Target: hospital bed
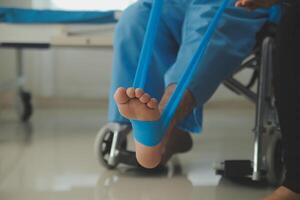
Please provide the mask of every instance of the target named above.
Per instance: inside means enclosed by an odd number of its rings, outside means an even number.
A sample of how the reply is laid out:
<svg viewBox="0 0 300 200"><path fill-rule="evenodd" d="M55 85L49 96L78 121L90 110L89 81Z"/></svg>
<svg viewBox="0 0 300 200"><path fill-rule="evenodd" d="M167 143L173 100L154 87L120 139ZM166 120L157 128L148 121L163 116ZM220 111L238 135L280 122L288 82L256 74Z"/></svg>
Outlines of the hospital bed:
<svg viewBox="0 0 300 200"><path fill-rule="evenodd" d="M31 102L31 94L24 89L23 50L26 49L46 49L54 47L90 48L110 47L112 43L112 24L116 22L121 12L115 11L109 11L105 12L95 11L71 11L41 10L10 8L0 8L0 48L12 48L16 49L17 77L18 105L19 116L22 121L28 121L32 114L33 110ZM0 89L5 88L11 83L0 83Z"/></svg>
<svg viewBox="0 0 300 200"><path fill-rule="evenodd" d="M226 160L220 163L217 163L215 167L216 173L224 177L234 179L246 178L255 181L266 181L273 185L279 185L283 181L285 173L285 169L283 161L283 153L282 148L281 135L275 103L272 85L272 61L274 49L274 38L276 31L276 26L273 22L279 20L275 16L274 20L270 20L257 35L257 43L251 54L243 61L238 69L234 72L232 76L223 82L225 86L238 95L242 95L252 102L256 105L255 125L253 130L254 136L254 145L253 160ZM119 163L140 167L135 158L135 152L127 150L127 136L131 131L131 127L127 125L121 125L117 123L109 123L100 130L95 141L95 151L100 163L110 170L117 167ZM251 69L253 73L246 85L234 77L235 75L246 69Z"/></svg>

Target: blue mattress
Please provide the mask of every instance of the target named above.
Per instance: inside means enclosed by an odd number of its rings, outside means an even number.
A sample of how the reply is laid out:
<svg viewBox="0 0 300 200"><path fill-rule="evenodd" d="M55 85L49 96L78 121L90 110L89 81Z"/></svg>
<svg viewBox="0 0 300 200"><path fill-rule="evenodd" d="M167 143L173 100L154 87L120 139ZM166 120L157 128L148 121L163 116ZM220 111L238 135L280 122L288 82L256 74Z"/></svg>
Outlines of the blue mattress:
<svg viewBox="0 0 300 200"><path fill-rule="evenodd" d="M115 18L114 11L104 11L106 12L98 11L72 11L50 10L44 10L24 9L14 8L0 7L0 23L6 23L29 24L72 24L76 23L89 24L94 24L113 23L117 21Z"/></svg>

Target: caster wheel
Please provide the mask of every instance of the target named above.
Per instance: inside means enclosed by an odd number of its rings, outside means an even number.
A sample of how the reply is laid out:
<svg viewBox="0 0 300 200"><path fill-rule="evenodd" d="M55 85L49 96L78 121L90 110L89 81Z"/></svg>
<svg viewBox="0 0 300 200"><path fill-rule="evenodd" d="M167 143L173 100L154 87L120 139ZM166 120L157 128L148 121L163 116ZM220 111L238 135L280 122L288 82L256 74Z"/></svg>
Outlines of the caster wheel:
<svg viewBox="0 0 300 200"><path fill-rule="evenodd" d="M29 120L33 113L33 107L31 101L31 95L30 93L25 91L22 91L19 93L17 105L17 110L19 118L21 122L25 122L29 121Z"/></svg>
<svg viewBox="0 0 300 200"><path fill-rule="evenodd" d="M104 128L104 130L102 129L98 134L95 143L95 148L96 154L101 165L102 165L108 169L113 169L117 167L119 163L119 160L117 156L113 164L109 163L109 159L111 151L113 140L114 135L113 131L108 128ZM117 149L126 149L127 147L127 139L126 137L122 137L119 141L119 144L117 144Z"/></svg>
<svg viewBox="0 0 300 200"><path fill-rule="evenodd" d="M285 171L286 173L283 157L282 142L281 133L278 131L274 133L271 136L270 142L266 153L266 164L267 172L266 176L267 180L270 184L274 186L278 186L282 184L284 180L285 176Z"/></svg>

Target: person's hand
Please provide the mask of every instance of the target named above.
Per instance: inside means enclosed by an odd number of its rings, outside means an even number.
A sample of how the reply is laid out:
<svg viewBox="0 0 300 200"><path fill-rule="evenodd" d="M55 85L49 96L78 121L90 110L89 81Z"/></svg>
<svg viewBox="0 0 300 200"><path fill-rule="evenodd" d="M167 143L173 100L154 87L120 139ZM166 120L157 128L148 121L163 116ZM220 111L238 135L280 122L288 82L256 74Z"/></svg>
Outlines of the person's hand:
<svg viewBox="0 0 300 200"><path fill-rule="evenodd" d="M278 2L278 0L237 0L236 4L234 4L238 7L243 7L247 8L251 10L254 10L258 8L266 8L270 7L274 4Z"/></svg>

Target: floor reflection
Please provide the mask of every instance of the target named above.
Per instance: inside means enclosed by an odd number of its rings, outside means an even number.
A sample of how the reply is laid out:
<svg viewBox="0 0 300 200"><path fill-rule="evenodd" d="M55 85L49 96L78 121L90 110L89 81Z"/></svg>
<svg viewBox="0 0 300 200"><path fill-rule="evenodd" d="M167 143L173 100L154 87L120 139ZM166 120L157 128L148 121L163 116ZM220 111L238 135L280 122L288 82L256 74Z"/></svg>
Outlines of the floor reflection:
<svg viewBox="0 0 300 200"><path fill-rule="evenodd" d="M269 193L272 189L266 183L262 182L255 182L248 178L239 179L231 180L225 178L221 178L215 192L215 199L217 200L230 199L236 199L251 200L256 199L258 200Z"/></svg>
<svg viewBox="0 0 300 200"><path fill-rule="evenodd" d="M131 200L136 199L159 200L164 200L168 199L177 200L190 199L192 195L193 187L191 182L182 174L182 170L179 163L177 159L174 159L167 167L161 170L153 172L145 171L132 168L128 169L121 169L114 171L107 171L102 174L99 178L98 183L96 189L96 198L94 199L101 200L105 199L108 200Z"/></svg>
<svg viewBox="0 0 300 200"><path fill-rule="evenodd" d="M26 146L30 145L31 141L32 141L33 127L31 123L7 122L5 124L1 124L0 145L0 160L4 161L6 162L0 162L0 184L5 178L9 176L18 165L24 153L24 150Z"/></svg>
<svg viewBox="0 0 300 200"><path fill-rule="evenodd" d="M17 121L4 121L0 122L1 131L0 138L0 143L4 143L3 144L11 142L17 142L25 144L30 144L32 140L32 137L34 130L33 124L31 122L27 122L21 123Z"/></svg>
<svg viewBox="0 0 300 200"><path fill-rule="evenodd" d="M123 167L113 171L108 170L103 172L100 176L95 191L95 200L139 200L143 199L150 200L164 200L168 199L177 200L189 200L187 199L195 200L200 198L203 200L226 200L239 199L248 200L259 199L269 193L273 189L269 187L264 183L254 182L249 179L230 180L223 178L219 178L215 186L209 182L206 184L194 184L188 179L188 175L184 174L178 159L173 159L166 168L160 171L150 172L140 170L133 168L129 168Z"/></svg>

